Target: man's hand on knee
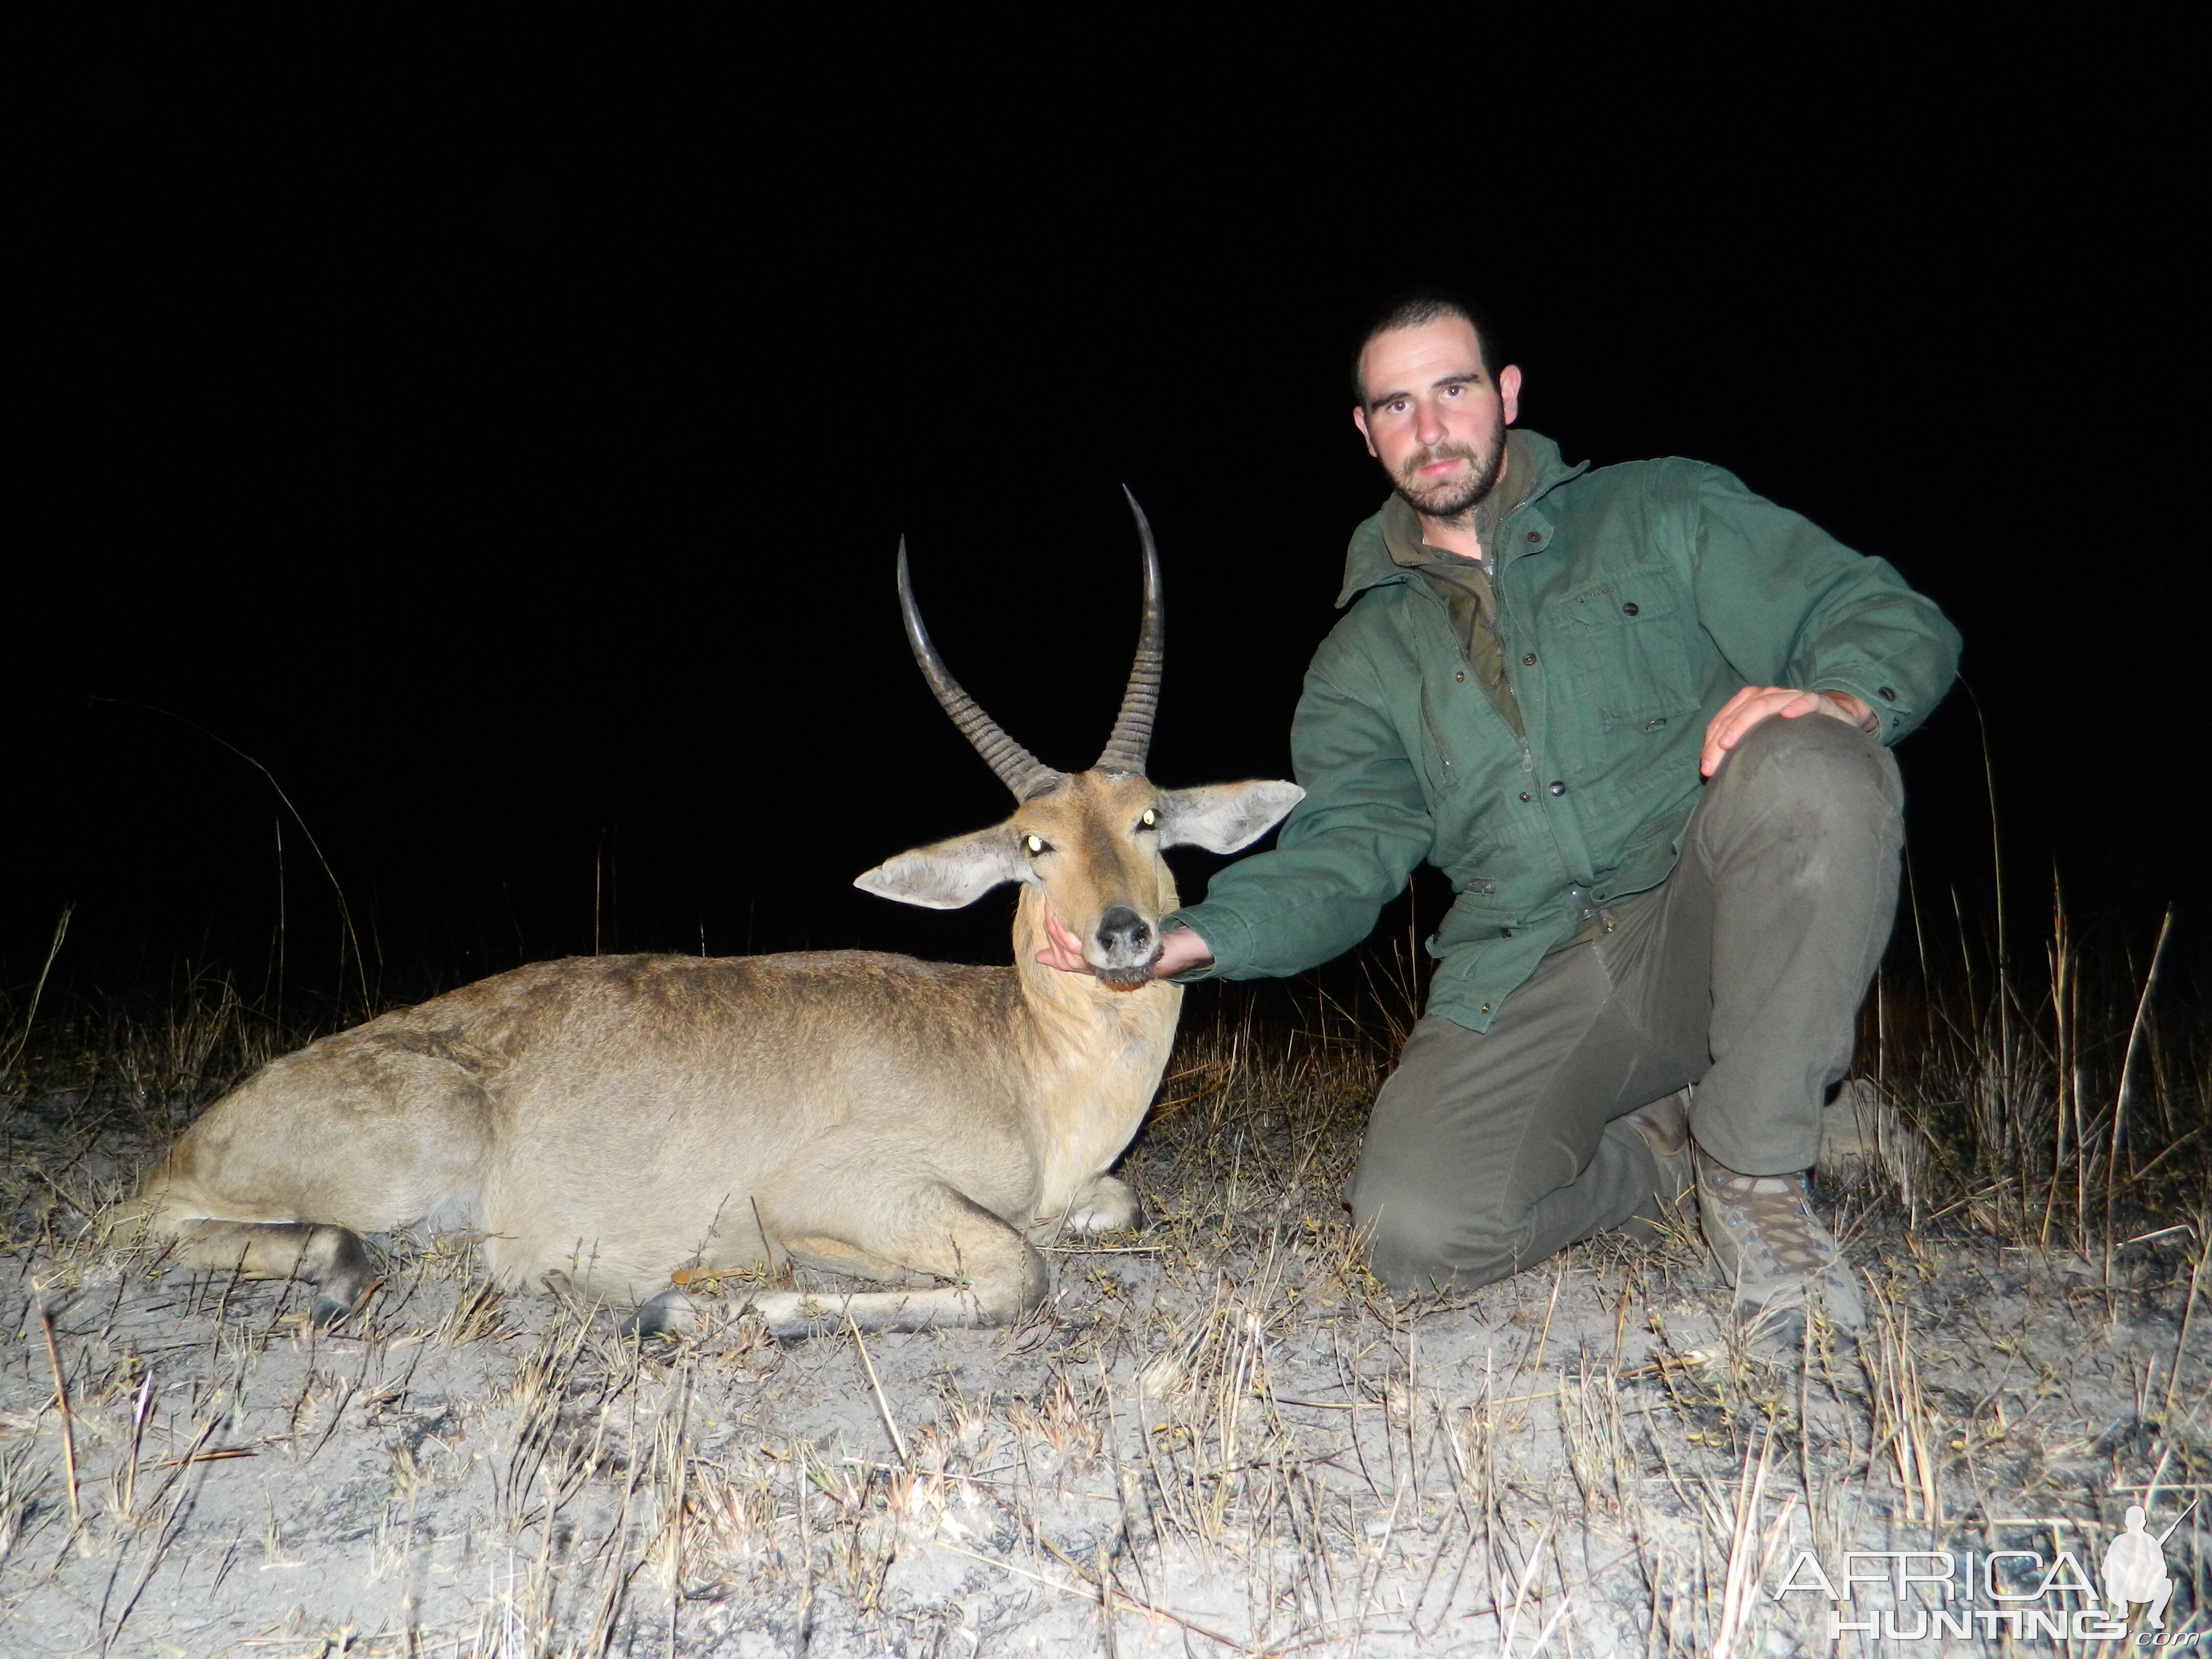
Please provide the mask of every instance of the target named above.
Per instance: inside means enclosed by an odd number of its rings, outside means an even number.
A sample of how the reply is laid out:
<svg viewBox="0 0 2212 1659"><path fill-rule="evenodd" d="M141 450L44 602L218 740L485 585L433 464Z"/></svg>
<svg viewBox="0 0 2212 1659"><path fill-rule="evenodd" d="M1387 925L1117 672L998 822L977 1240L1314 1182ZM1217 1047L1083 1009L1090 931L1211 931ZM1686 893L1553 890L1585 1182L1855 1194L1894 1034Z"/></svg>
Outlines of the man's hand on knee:
<svg viewBox="0 0 2212 1659"><path fill-rule="evenodd" d="M1711 777L1727 752L1734 749L1757 725L1771 717L1795 719L1814 714L1824 714L1870 733L1877 728L1874 714L1863 702L1850 694L1834 690L1808 691L1789 688L1746 686L1735 693L1708 724L1700 763L1701 776Z"/></svg>

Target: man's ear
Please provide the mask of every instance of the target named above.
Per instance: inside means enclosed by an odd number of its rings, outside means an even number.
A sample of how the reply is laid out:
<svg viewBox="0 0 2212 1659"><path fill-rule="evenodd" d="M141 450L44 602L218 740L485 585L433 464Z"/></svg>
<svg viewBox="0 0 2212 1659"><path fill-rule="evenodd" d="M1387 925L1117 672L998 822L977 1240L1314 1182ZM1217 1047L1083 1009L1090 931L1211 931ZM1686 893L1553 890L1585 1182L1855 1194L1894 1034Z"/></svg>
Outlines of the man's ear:
<svg viewBox="0 0 2212 1659"><path fill-rule="evenodd" d="M1220 854L1235 852L1249 844L1281 820L1305 794L1295 783L1279 781L1255 781L1164 792L1162 846L1197 845Z"/></svg>
<svg viewBox="0 0 2212 1659"><path fill-rule="evenodd" d="M1522 381L1522 371L1516 365L1507 365L1498 376L1498 386L1501 400L1504 424L1510 426L1517 420L1517 401Z"/></svg>
<svg viewBox="0 0 2212 1659"><path fill-rule="evenodd" d="M1353 423L1361 434L1370 456L1378 456L1369 429L1364 408L1356 404L1352 412Z"/></svg>
<svg viewBox="0 0 2212 1659"><path fill-rule="evenodd" d="M964 907L1004 882L1026 878L1030 873L1028 863L1018 855L1014 836L1007 826L1000 825L902 853L855 878L854 886L887 898L931 908L945 909Z"/></svg>

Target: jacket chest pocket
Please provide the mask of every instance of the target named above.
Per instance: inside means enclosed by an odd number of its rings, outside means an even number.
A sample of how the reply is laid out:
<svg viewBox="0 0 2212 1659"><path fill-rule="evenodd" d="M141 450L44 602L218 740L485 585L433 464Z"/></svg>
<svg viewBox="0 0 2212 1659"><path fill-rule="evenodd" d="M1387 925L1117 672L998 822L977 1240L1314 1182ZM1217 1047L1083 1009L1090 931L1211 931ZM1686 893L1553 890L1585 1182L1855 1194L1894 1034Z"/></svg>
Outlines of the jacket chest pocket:
<svg viewBox="0 0 2212 1659"><path fill-rule="evenodd" d="M1452 694L1466 690L1462 684L1437 683L1431 674L1423 675L1420 690L1419 726L1417 746L1422 773L1432 799L1460 787L1468 769L1469 736L1462 728L1467 711L1460 706L1462 699Z"/></svg>
<svg viewBox="0 0 2212 1659"><path fill-rule="evenodd" d="M1575 678L1572 700L1597 726L1653 728L1698 708L1700 690L1691 638L1696 623L1666 572L1656 569L1626 573L1604 587L1560 603L1550 610L1550 648L1559 653Z"/></svg>

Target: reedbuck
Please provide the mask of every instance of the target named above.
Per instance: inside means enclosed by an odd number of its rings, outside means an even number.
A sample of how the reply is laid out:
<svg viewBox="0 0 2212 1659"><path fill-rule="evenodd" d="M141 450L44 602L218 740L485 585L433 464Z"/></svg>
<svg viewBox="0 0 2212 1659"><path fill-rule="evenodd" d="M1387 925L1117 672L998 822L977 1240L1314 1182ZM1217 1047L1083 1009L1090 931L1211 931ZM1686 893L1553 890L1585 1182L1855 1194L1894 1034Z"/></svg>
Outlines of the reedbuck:
<svg viewBox="0 0 2212 1659"><path fill-rule="evenodd" d="M721 959L653 955L573 958L526 966L372 1021L277 1060L210 1109L177 1143L146 1190L149 1224L186 1265L310 1281L319 1322L342 1317L372 1288L374 1269L359 1233L413 1228L473 1231L497 1281L562 1273L581 1295L633 1304L646 1332L698 1312L682 1285L697 1276L798 1265L906 1287L835 1296L757 1290L749 1304L779 1336L842 1328L896 1330L1006 1322L1040 1303L1049 1289L1039 1237L1133 1226L1140 1209L1131 1188L1106 1173L1139 1128L1168 1057L1182 992L1149 978L1162 917L1179 902L1162 849L1182 843L1234 852L1279 821L1303 792L1280 781L1163 790L1144 775L1161 671L1164 623L1156 550L1139 510L1145 581L1141 636L1116 725L1096 765L1072 775L1044 766L1001 730L949 676L922 627L900 547L897 586L908 641L936 698L1018 802L1002 824L904 853L857 878L865 890L933 908L963 907L1005 882L1019 882L1012 967L957 966L858 951ZM1095 977L1039 965L1048 911L1079 938Z"/></svg>

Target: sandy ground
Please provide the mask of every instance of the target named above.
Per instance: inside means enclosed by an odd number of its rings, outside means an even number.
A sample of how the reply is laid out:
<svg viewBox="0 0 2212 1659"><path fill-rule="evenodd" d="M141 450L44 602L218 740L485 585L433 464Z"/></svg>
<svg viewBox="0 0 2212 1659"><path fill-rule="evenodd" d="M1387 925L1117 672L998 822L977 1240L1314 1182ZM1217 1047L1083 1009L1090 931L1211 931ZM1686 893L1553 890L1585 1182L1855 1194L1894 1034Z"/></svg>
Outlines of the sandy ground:
<svg viewBox="0 0 2212 1659"><path fill-rule="evenodd" d="M125 1103L80 1095L7 1103L0 1183L0 1650L9 1654L1524 1654L1832 1653L1829 1615L1877 1622L1840 1651L2117 1651L1990 1625L1971 1642L1901 1644L1880 1635L1879 1610L1924 1607L1927 1589L1861 1583L1849 1603L1778 1590L1802 1549L1832 1571L1845 1550L2072 1553L2094 1571L2133 1501L2162 1529L2212 1482L2212 1320L2184 1310L2207 1273L2197 1230L2180 1222L2092 1261L1988 1231L1970 1203L1906 1229L1890 1176L1824 1188L1876 1309L1874 1333L1772 1363L1744 1352L1711 1267L1688 1238L1592 1240L1540 1270L1452 1301L1395 1305L1362 1273L1336 1197L1360 1114L1298 1063L1218 1065L1198 1079L1125 1162L1152 1212L1145 1231L1055 1252L1056 1296L1018 1328L774 1343L746 1322L641 1354L610 1312L484 1286L466 1240L386 1240L383 1285L340 1333L309 1330L300 1289L169 1269L131 1238L119 1201L157 1143ZM2170 1535L2168 1634L2203 1629L2212 1531L2201 1508ZM2022 1555L1998 1563L1999 1587L2039 1571Z"/></svg>

